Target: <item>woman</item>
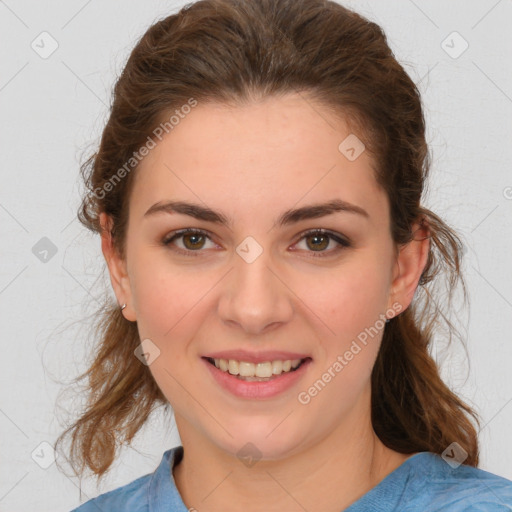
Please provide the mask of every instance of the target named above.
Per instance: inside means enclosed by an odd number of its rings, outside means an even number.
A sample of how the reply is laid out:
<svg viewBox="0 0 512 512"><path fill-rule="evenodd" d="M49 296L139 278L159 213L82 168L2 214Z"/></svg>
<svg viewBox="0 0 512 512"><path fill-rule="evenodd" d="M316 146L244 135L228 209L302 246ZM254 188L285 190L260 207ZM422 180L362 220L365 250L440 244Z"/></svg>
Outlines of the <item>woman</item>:
<svg viewBox="0 0 512 512"><path fill-rule="evenodd" d="M512 510L512 482L479 469L476 414L442 382L429 350L434 328L445 316L436 307L434 286L445 273L452 293L460 276L461 242L453 230L420 203L430 164L419 91L393 55L380 27L336 3L317 0L202 0L153 25L136 45L116 85L111 113L97 153L82 167L88 190L80 211L81 222L100 235L112 285L119 304L106 309L99 325L101 345L86 375L91 386L87 411L60 438L72 432L71 460L80 475L86 466L101 479L114 461L118 444L131 441L156 406L172 407L182 444L165 452L156 471L85 503L77 511L273 511Z"/></svg>

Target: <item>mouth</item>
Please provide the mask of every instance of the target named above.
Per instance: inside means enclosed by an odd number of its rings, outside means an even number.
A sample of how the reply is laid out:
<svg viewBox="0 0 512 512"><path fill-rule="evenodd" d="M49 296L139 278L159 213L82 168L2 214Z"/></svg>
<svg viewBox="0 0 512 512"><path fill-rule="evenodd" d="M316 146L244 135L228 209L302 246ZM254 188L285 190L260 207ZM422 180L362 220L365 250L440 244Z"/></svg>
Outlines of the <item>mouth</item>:
<svg viewBox="0 0 512 512"><path fill-rule="evenodd" d="M266 382L274 380L280 377L281 375L295 372L304 364L312 360L310 357L299 359L264 361L256 363L231 359L204 357L206 361L219 370L239 380L249 382Z"/></svg>
<svg viewBox="0 0 512 512"><path fill-rule="evenodd" d="M286 398L290 396L287 392L304 379L313 360L309 357L298 359L277 359L254 362L232 359L220 359L203 355L202 359L206 369L212 379L211 384L237 398L255 400L263 400L282 397Z"/></svg>

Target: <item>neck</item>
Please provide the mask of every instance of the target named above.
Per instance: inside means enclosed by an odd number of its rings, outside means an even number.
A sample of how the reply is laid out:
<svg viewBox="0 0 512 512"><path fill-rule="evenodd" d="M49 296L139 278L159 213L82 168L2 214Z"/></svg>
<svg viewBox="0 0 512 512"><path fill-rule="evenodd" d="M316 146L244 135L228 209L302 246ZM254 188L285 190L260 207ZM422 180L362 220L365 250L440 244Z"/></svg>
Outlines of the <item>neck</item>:
<svg viewBox="0 0 512 512"><path fill-rule="evenodd" d="M285 510L292 512L340 512L361 497L401 464L409 455L400 454L384 446L372 429L370 417L356 421L348 421L334 431L329 436L305 446L303 450L288 458L276 460L260 460L250 467L246 466L235 456L219 448L186 424L180 428L181 418L176 417L184 450L183 460L174 468L173 474L178 489L186 506L202 512L261 511L275 512Z"/></svg>

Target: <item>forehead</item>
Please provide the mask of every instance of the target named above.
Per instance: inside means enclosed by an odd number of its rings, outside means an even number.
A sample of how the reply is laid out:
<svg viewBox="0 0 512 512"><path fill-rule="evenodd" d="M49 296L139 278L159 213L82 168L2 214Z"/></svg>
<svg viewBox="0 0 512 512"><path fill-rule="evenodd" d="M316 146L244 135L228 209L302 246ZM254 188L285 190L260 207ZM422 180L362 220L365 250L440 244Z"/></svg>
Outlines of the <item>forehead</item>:
<svg viewBox="0 0 512 512"><path fill-rule="evenodd" d="M131 207L140 217L154 202L178 198L204 202L210 206L229 210L230 204L238 214L245 210L260 211L264 209L281 210L294 206L337 198L361 205L374 217L382 217L387 205L384 193L376 183L370 155L365 150L353 160L354 153L346 152L352 145L359 154L363 147L344 121L322 106L300 94L291 94L283 97L274 97L234 107L216 103L199 103L174 126L139 164L132 193Z"/></svg>

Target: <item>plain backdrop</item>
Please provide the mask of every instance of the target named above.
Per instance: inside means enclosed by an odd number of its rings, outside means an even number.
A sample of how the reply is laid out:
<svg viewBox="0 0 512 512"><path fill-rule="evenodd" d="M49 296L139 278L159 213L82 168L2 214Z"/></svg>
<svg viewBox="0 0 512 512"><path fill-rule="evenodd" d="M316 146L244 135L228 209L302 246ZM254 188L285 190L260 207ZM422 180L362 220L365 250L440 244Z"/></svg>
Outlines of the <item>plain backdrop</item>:
<svg viewBox="0 0 512 512"><path fill-rule="evenodd" d="M96 303L109 288L99 237L91 236L75 219L81 188L78 165L95 148L107 116L112 86L137 38L156 20L176 11L185 3L157 0L115 2L111 0L27 1L0 0L0 113L1 138L0 233L0 306L3 355L0 361L0 512L68 511L80 504L77 480L60 472L53 461L50 445L64 427L59 423L81 403L80 398L55 403L66 382L85 369L86 344ZM509 62L512 48L512 2L505 0L375 0L344 2L383 27L393 50L422 92L428 126L428 139L433 155L432 177L425 203L460 233L466 244L464 269L471 301L470 310L460 313L470 361L456 342L449 352L436 348L444 377L461 396L476 407L482 418L480 467L512 479L512 376L512 259L512 67ZM165 450L179 443L176 428L156 413L131 448L124 448L105 482L98 489L93 479L83 480L83 501L153 471Z"/></svg>

